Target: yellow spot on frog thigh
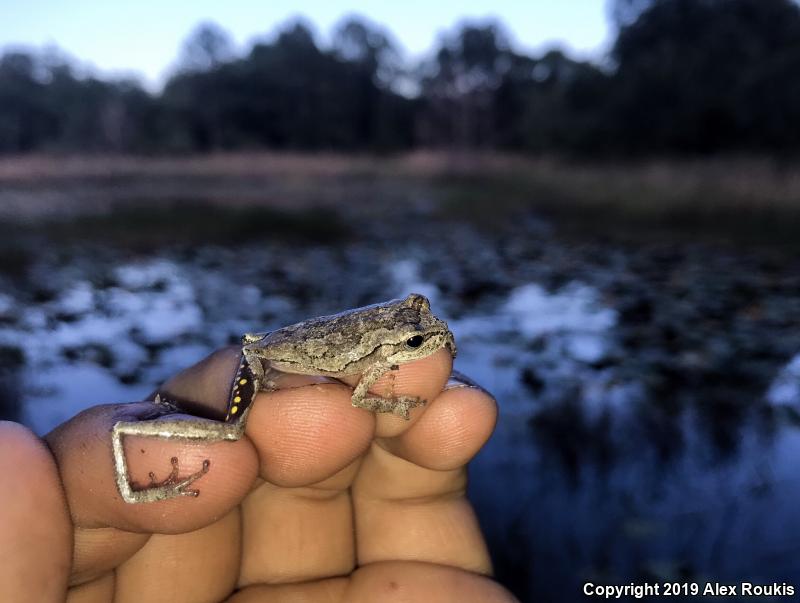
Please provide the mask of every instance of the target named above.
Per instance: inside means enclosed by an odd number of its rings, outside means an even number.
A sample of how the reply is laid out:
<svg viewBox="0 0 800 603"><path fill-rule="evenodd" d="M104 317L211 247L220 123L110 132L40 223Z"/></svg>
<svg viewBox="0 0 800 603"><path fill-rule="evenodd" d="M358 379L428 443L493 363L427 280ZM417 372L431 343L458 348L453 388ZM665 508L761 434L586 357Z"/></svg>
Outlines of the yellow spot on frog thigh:
<svg viewBox="0 0 800 603"><path fill-rule="evenodd" d="M238 411L238 406L233 406L230 411L231 414L236 414Z"/></svg>
<svg viewBox="0 0 800 603"><path fill-rule="evenodd" d="M239 384L242 385L246 384L247 383L247 379L243 378L239 380Z"/></svg>
<svg viewBox="0 0 800 603"><path fill-rule="evenodd" d="M241 403L241 397L239 396L235 396L233 400L234 402L238 404L240 401Z"/></svg>

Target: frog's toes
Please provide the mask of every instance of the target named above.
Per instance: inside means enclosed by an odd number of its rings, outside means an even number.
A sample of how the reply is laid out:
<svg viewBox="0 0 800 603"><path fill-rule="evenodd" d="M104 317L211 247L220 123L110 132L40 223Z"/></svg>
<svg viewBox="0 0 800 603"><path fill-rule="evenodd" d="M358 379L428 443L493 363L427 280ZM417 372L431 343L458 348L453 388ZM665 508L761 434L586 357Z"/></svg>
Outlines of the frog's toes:
<svg viewBox="0 0 800 603"><path fill-rule="evenodd" d="M179 470L177 457L172 457L170 461L172 468L171 472L167 478L160 482L156 482L155 472L149 472L150 483L148 487L158 487L172 485L178 481L178 474Z"/></svg>
<svg viewBox="0 0 800 603"><path fill-rule="evenodd" d="M175 496L190 496L197 497L200 491L186 488L192 483L207 473L210 467L210 462L208 459L204 460L201 469L181 480L178 479L179 467L179 462L177 457L172 457L171 460L172 469L168 477L160 482L156 482L154 472L149 472L150 483L148 488L139 492L155 490L165 493L172 493L167 498Z"/></svg>
<svg viewBox="0 0 800 603"><path fill-rule="evenodd" d="M207 473L210 467L210 460L207 459L203 461L202 468L175 485L176 490L182 495L195 497L199 496L199 490L187 489L188 484L189 485Z"/></svg>
<svg viewBox="0 0 800 603"><path fill-rule="evenodd" d="M402 417L408 421L410 418L410 409L416 407L426 405L426 400L418 397L406 396L398 396L393 399L394 405L391 411L392 413Z"/></svg>
<svg viewBox="0 0 800 603"><path fill-rule="evenodd" d="M406 396L401 395L384 398L374 396L365 398L359 401L353 401L353 406L366 409L378 413L391 413L402 417L408 420L410 417L409 413L410 409L425 404L425 400L414 396Z"/></svg>

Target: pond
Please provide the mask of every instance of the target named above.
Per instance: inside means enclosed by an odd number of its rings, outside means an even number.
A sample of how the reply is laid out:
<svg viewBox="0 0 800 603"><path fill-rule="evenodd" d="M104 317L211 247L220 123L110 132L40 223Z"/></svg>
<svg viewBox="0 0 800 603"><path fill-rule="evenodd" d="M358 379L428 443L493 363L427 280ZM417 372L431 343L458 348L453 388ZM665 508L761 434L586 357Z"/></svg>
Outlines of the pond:
<svg viewBox="0 0 800 603"><path fill-rule="evenodd" d="M448 320L460 348L456 366L491 391L500 403L500 418L494 437L471 465L470 494L489 540L498 577L524 601L581 600L583 582L618 584L664 581L800 583L800 474L795 467L800 454L800 284L797 259L682 243L627 244L562 238L539 219L531 219L500 235L455 222L419 231L393 224L358 230L360 236L330 244L274 242L183 247L131 254L107 245L42 246L23 276L4 277L0 297L0 349L3 359L4 412L43 433L89 405L142 399L163 379L250 330L265 330L314 316L418 292L430 297L435 312Z"/></svg>

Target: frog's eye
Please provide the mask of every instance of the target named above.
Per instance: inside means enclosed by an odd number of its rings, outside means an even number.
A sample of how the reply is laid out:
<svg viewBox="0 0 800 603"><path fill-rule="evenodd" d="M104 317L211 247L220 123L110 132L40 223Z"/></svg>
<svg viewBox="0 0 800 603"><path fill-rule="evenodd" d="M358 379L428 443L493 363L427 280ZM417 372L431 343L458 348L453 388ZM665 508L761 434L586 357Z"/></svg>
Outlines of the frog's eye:
<svg viewBox="0 0 800 603"><path fill-rule="evenodd" d="M421 346L424 340L423 336L419 335L415 335L406 340L406 345L411 348L417 348Z"/></svg>

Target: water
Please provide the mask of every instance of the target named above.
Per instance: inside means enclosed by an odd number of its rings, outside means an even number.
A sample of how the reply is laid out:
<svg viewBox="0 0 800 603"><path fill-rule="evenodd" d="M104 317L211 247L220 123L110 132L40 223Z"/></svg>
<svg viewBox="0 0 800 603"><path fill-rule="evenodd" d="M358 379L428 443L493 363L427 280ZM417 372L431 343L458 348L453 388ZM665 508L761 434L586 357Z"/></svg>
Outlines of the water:
<svg viewBox="0 0 800 603"><path fill-rule="evenodd" d="M794 464L800 452L800 356L800 343L793 334L777 338L797 306L797 290L772 271L773 288L742 293L741 303L731 303L733 273L718 269L735 261L680 255L672 269L656 249L648 265L622 248L584 249L555 242L492 246L471 232L459 232L451 239L380 247L372 240L338 247L208 247L129 258L107 249L41 256L27 282L8 284L0 296L0 345L9 355L19 350L24 360L11 383L23 397L21 421L42 434L82 409L95 404L139 400L170 375L251 329L268 329L313 316L416 292L425 294L455 332L460 352L455 365L494 393L500 403L500 419L494 437L471 465L471 496L488 537L500 580L525 600L578 600L583 581L623 584L632 581L794 582L800 586L800 481ZM750 279L764 279L763 271L752 270Z"/></svg>

